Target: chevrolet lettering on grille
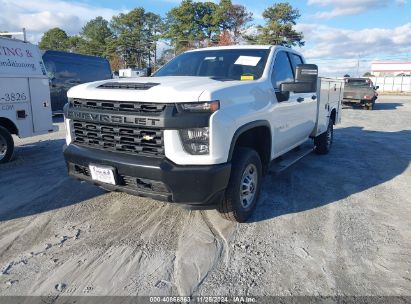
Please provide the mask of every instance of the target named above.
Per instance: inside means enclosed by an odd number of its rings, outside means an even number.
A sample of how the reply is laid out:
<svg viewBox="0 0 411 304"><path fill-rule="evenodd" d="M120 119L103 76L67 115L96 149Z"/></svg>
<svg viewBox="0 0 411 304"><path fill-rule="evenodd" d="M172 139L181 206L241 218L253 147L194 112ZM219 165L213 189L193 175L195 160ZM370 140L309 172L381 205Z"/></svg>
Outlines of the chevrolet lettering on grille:
<svg viewBox="0 0 411 304"><path fill-rule="evenodd" d="M161 119L157 118L145 117L130 115L117 115L86 112L68 111L67 116L68 118L75 119L92 122L97 122L117 124L132 125L144 126L161 127L162 123L161 124Z"/></svg>

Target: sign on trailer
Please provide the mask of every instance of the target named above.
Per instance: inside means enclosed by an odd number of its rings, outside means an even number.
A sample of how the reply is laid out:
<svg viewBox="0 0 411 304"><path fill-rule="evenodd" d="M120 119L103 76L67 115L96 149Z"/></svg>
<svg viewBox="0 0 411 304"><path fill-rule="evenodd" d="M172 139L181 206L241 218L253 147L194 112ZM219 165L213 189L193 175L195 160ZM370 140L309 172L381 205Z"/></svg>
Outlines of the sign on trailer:
<svg viewBox="0 0 411 304"><path fill-rule="evenodd" d="M46 71L38 49L35 45L27 43L18 43L17 46L15 41L11 39L0 39L0 74L13 75L22 75L26 76L37 75L46 75Z"/></svg>

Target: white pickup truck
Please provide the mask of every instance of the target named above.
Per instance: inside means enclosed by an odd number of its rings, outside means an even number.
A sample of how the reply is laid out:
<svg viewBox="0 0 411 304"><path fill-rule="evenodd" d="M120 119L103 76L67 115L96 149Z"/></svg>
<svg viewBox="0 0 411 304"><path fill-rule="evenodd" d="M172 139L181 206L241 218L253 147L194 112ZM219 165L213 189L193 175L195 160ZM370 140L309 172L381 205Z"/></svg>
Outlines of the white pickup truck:
<svg viewBox="0 0 411 304"><path fill-rule="evenodd" d="M333 139L333 125L339 123L343 80L319 78L317 66L305 63L302 55L291 49L278 46L231 46L194 50L179 55L150 77L93 82L74 87L68 92L69 102L65 108L65 120L67 135L64 154L69 174L79 179L89 181L111 191L121 191L166 201L184 204L193 208L217 208L225 218L240 222L246 221L252 213L258 200L263 176L268 172L273 161L309 140L313 140L313 148L321 155L329 152Z"/></svg>

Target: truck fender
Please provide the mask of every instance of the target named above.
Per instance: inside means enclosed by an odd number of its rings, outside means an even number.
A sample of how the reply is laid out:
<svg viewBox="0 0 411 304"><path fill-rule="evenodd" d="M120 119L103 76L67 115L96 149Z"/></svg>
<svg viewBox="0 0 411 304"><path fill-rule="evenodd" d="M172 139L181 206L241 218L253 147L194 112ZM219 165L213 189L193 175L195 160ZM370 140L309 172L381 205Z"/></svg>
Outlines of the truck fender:
<svg viewBox="0 0 411 304"><path fill-rule="evenodd" d="M331 119L333 120L333 124L335 125L339 122L336 121L337 117L337 110L336 108L332 108L330 112L329 113L329 120Z"/></svg>
<svg viewBox="0 0 411 304"><path fill-rule="evenodd" d="M247 131L257 127L267 127L270 131L270 143L272 142L271 127L270 123L266 120L256 120L258 121L253 121L239 127L234 134L231 143L227 161L230 162L232 159L235 147L238 139L241 135ZM271 143L270 145L270 151L271 149Z"/></svg>
<svg viewBox="0 0 411 304"><path fill-rule="evenodd" d="M14 124L12 120L9 119L4 117L0 117L0 126L4 127L6 129L12 134L18 135L18 129L15 124Z"/></svg>

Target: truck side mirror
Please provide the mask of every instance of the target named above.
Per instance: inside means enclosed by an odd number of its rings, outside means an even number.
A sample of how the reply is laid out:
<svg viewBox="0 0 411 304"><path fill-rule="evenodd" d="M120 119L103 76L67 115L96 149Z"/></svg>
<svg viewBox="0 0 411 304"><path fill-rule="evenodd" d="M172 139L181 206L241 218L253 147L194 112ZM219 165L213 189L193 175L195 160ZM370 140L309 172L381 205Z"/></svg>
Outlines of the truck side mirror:
<svg viewBox="0 0 411 304"><path fill-rule="evenodd" d="M313 64L301 64L297 65L295 73L295 82L285 82L281 84L280 88L281 92L309 93L316 92L317 88L318 72L318 66Z"/></svg>

